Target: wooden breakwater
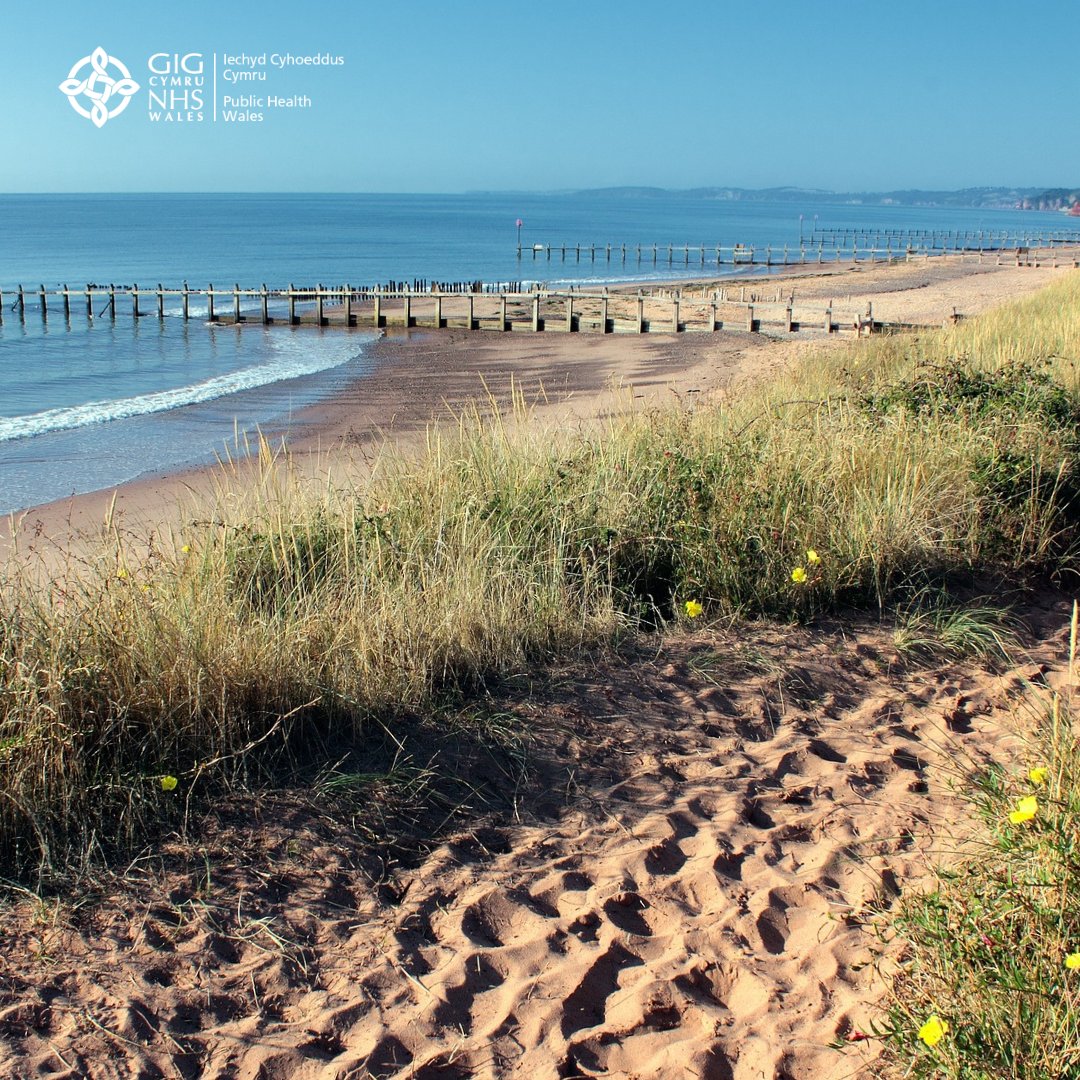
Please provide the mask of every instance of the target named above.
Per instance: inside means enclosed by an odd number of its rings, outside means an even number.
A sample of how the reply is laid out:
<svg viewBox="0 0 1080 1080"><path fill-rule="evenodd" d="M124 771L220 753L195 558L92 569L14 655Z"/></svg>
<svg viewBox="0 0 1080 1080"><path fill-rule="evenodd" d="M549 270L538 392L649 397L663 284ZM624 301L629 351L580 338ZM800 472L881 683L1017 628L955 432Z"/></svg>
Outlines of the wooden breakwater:
<svg viewBox="0 0 1080 1080"><path fill-rule="evenodd" d="M50 319L50 300L63 305L54 311L69 320L85 309L85 317L117 319L121 301L129 301L132 318L165 317L165 299L179 296L183 302L180 318L199 318L221 325L270 325L375 328L459 329L472 331L628 334L736 331L790 333L804 331L869 333L913 328L905 324L889 324L876 319L869 304L865 310L836 310L833 301L801 302L793 290L742 285L729 287L661 288L645 291L514 290L444 291L434 286L426 289L356 289L349 286L271 289L144 289L114 286L16 292L11 308L22 321L36 299L41 319ZM195 313L193 304L206 301L206 314Z"/></svg>
<svg viewBox="0 0 1080 1080"><path fill-rule="evenodd" d="M512 331L562 330L569 332L630 333L777 329L786 333L812 327L831 332L850 329L859 332L907 328L875 321L871 311L834 312L833 304L810 306L796 300L794 289L784 299L778 286L773 297L745 285L686 288L554 290L539 285L525 290L520 282L484 283L479 281L448 283L415 279L412 283L394 282L377 286L289 286L284 289L256 288L191 288L186 282L179 288L87 284L83 288L23 289L0 295L0 326L7 311L23 322L35 308L44 320L54 317L116 320L126 307L135 321L145 317L193 319L218 324L276 324L384 328L388 327ZM1018 250L1007 255L997 252L994 262L1030 266L1080 266L1080 249ZM990 259L990 253L970 253L957 258Z"/></svg>
<svg viewBox="0 0 1080 1080"><path fill-rule="evenodd" d="M1080 233L1056 233L1051 236L1032 236L947 233L867 233L855 230L834 230L827 234L817 233L794 244L757 246L741 244L726 245L654 244L536 244L517 247L517 259L522 260L529 256L535 261L581 262L643 266L690 267L784 267L843 262L888 262L951 254L970 254L1020 257L1034 250L1080 245Z"/></svg>

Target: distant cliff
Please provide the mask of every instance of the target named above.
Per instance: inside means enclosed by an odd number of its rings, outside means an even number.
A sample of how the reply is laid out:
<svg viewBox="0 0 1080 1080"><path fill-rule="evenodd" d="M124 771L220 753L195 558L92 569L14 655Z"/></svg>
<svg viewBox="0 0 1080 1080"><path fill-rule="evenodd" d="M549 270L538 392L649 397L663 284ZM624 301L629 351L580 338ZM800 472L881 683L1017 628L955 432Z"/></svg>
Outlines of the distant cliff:
<svg viewBox="0 0 1080 1080"><path fill-rule="evenodd" d="M1080 189L1053 188L1044 191L1023 201L1022 209L1054 210L1067 209L1080 202Z"/></svg>

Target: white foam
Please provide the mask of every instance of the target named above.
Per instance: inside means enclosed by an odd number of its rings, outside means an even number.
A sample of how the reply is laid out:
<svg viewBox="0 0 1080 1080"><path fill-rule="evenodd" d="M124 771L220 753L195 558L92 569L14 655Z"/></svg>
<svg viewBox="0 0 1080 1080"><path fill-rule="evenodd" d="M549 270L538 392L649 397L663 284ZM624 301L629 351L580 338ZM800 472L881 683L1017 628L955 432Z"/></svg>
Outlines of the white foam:
<svg viewBox="0 0 1080 1080"><path fill-rule="evenodd" d="M287 346L278 350L285 354L267 362L208 379L202 382L127 398L99 401L51 409L32 414L0 419L0 442L68 430L166 411L189 405L208 402L224 396L323 371L342 365L355 356L355 346L331 350L303 349Z"/></svg>

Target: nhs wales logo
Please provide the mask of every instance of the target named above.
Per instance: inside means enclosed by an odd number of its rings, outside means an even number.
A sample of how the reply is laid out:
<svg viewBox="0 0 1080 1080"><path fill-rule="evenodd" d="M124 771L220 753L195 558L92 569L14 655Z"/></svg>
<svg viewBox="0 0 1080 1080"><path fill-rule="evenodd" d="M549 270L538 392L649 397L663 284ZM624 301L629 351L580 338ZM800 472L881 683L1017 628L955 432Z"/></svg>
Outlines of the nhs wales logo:
<svg viewBox="0 0 1080 1080"><path fill-rule="evenodd" d="M124 111L133 96L141 87L132 79L128 68L120 61L99 46L89 55L79 60L73 65L66 80L59 85L59 90L65 95L76 112L100 128Z"/></svg>

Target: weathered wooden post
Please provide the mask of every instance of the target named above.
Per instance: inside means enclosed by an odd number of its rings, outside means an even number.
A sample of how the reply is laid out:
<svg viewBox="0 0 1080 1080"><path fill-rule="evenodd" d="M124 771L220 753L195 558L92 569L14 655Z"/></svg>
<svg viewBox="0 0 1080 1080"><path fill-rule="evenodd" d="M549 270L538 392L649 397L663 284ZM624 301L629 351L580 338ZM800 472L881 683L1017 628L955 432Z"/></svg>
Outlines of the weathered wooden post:
<svg viewBox="0 0 1080 1080"><path fill-rule="evenodd" d="M510 329L509 323L507 321L507 296L505 292L500 293L500 331L504 332Z"/></svg>
<svg viewBox="0 0 1080 1080"><path fill-rule="evenodd" d="M345 319L345 323L346 327L351 327L355 325L355 320L352 311L352 290L350 285L346 283L343 289L343 296Z"/></svg>
<svg viewBox="0 0 1080 1080"><path fill-rule="evenodd" d="M639 334L644 333L644 316L643 312L644 298L640 288L636 300L636 332Z"/></svg>
<svg viewBox="0 0 1080 1080"><path fill-rule="evenodd" d="M748 332L755 332L754 305L750 303L747 307L747 328Z"/></svg>
<svg viewBox="0 0 1080 1080"><path fill-rule="evenodd" d="M609 299L606 293L601 300L601 333L606 335L609 331L608 326L608 307Z"/></svg>
<svg viewBox="0 0 1080 1080"><path fill-rule="evenodd" d="M830 305L825 312L823 328L827 334L833 332L832 309L831 302Z"/></svg>
<svg viewBox="0 0 1080 1080"><path fill-rule="evenodd" d="M3 318L4 302L2 289L0 289L0 326L4 325L3 324Z"/></svg>
<svg viewBox="0 0 1080 1080"><path fill-rule="evenodd" d="M574 298L572 293L568 293L566 305L566 331L570 334L574 329L574 321L573 310Z"/></svg>
<svg viewBox="0 0 1080 1080"><path fill-rule="evenodd" d="M132 308L133 318L137 321L141 314L139 303L139 291L137 283L134 283L132 289Z"/></svg>
<svg viewBox="0 0 1080 1080"><path fill-rule="evenodd" d="M413 321L411 313L411 292L407 289L402 291L403 307L403 323L405 328L409 328L413 325Z"/></svg>
<svg viewBox="0 0 1080 1080"><path fill-rule="evenodd" d="M233 297L234 321L237 325L242 321L241 316L241 311L240 290L239 283L234 283Z"/></svg>
<svg viewBox="0 0 1080 1080"><path fill-rule="evenodd" d="M467 295L467 310L466 329L471 331L475 329L474 308L474 298L472 292Z"/></svg>
<svg viewBox="0 0 1080 1080"><path fill-rule="evenodd" d="M539 304L540 300L539 291L533 293L532 308L531 328L534 333L539 332L541 328L540 323Z"/></svg>
<svg viewBox="0 0 1080 1080"><path fill-rule="evenodd" d="M189 297L190 291L186 279L183 283L182 292L182 317L186 323L189 319Z"/></svg>
<svg viewBox="0 0 1080 1080"><path fill-rule="evenodd" d="M70 320L70 299L68 286L66 282L63 287L63 298L64 314L65 320Z"/></svg>
<svg viewBox="0 0 1080 1080"><path fill-rule="evenodd" d="M785 313L785 330L789 333L793 331L793 309L791 304L789 303L786 308Z"/></svg>
<svg viewBox="0 0 1080 1080"><path fill-rule="evenodd" d="M380 328L383 324L383 318L381 312L381 288L375 291L373 298L374 307L373 312L373 324L375 328Z"/></svg>
<svg viewBox="0 0 1080 1080"><path fill-rule="evenodd" d="M672 330L675 334L679 332L680 298L676 292L672 299Z"/></svg>
<svg viewBox="0 0 1080 1080"><path fill-rule="evenodd" d="M110 313L110 318L115 321L116 315L116 292L114 283L110 283L109 290L109 302L108 306Z"/></svg>
<svg viewBox="0 0 1080 1080"><path fill-rule="evenodd" d="M293 284L290 282L288 286L288 299L289 325L297 325L296 308L296 296Z"/></svg>
<svg viewBox="0 0 1080 1080"><path fill-rule="evenodd" d="M261 290L261 320L263 325L269 324L268 299L268 292L266 284L263 282Z"/></svg>
<svg viewBox="0 0 1080 1080"><path fill-rule="evenodd" d="M324 300L323 287L320 282L316 284L316 309L317 325L321 327L325 325L324 316ZM406 326L408 322L406 318Z"/></svg>
<svg viewBox="0 0 1080 1080"><path fill-rule="evenodd" d="M93 294L88 283L84 291L87 317L88 319L92 320L93 316Z"/></svg>
<svg viewBox="0 0 1080 1080"><path fill-rule="evenodd" d="M718 331L718 307L715 292L710 304L710 323L709 330L714 333Z"/></svg>
<svg viewBox="0 0 1080 1080"><path fill-rule="evenodd" d="M157 310L159 320L163 320L165 316L164 309L164 293L162 283L159 282L157 288L156 294L157 298Z"/></svg>
<svg viewBox="0 0 1080 1080"><path fill-rule="evenodd" d="M43 319L47 319L47 296L45 288L42 282L39 287L40 308L42 317Z"/></svg>

